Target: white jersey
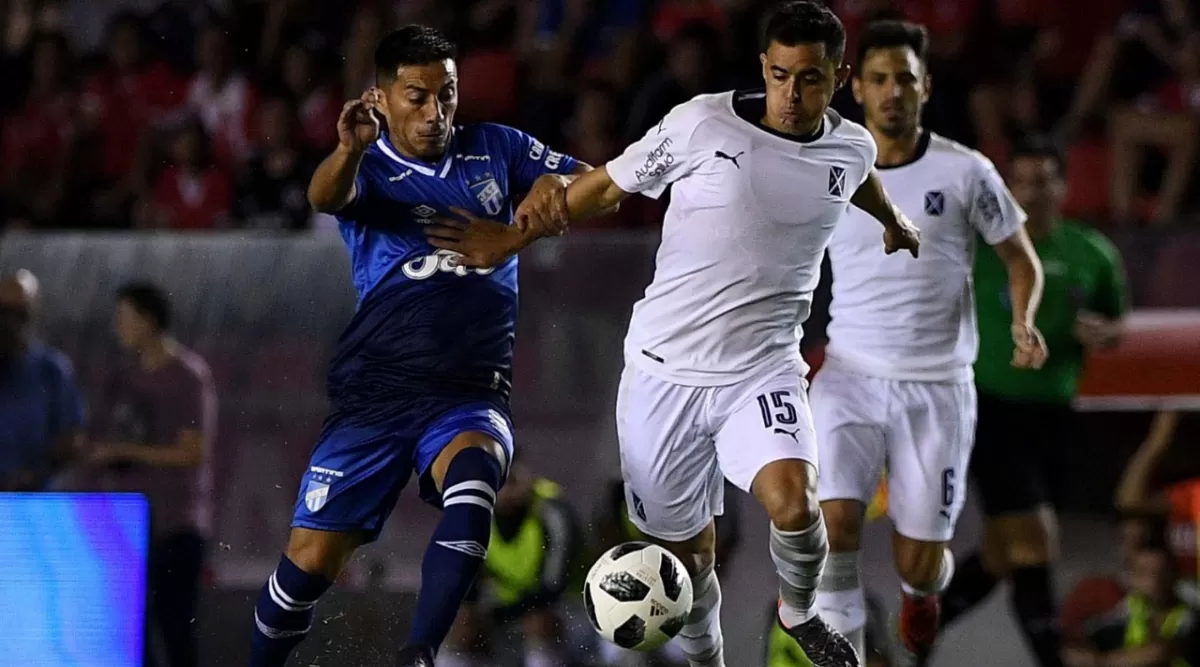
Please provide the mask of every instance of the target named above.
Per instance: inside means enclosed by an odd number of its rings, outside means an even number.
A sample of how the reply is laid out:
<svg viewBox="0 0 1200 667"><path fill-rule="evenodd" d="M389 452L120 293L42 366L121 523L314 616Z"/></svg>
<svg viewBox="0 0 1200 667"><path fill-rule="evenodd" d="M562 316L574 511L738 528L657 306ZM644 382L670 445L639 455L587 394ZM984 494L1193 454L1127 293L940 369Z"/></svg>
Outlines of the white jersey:
<svg viewBox="0 0 1200 667"><path fill-rule="evenodd" d="M970 381L978 346L972 278L976 234L993 246L1015 234L1025 222L1026 215L1009 192L991 162L981 154L935 134L924 135L913 160L903 165L877 168L877 172L892 201L921 231L921 248L919 260L904 252L884 257L879 224L862 211L852 207L837 228L829 247L833 276L827 360L866 375L898 380L925 381Z"/></svg>
<svg viewBox="0 0 1200 667"><path fill-rule="evenodd" d="M806 140L775 133L757 124L765 110L764 93L731 92L699 96L676 107L655 127L605 167L617 187L657 198L672 184L653 281L634 308L625 344L626 359L650 375L686 386L726 386L753 376L766 364L794 360L799 362L799 325L808 317L824 251L834 228L850 204L850 198L867 177L876 157L875 143L866 129L828 110L820 134Z"/></svg>

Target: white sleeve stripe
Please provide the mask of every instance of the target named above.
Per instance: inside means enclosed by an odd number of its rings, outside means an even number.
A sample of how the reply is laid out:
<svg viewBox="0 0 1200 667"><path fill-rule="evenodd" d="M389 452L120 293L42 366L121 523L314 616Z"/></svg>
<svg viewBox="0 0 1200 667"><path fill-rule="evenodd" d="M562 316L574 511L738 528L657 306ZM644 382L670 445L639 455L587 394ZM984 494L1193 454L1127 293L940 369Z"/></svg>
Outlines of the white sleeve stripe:
<svg viewBox="0 0 1200 667"><path fill-rule="evenodd" d="M496 498L495 492L489 485L484 482L476 480L462 482L455 484L448 488L443 492L443 499L447 499L458 494L468 491L473 491L481 493L493 502Z"/></svg>
<svg viewBox="0 0 1200 667"><path fill-rule="evenodd" d="M472 504L483 508L490 512L493 511L493 503L483 498L477 496L465 495L459 495L443 501L443 507L447 507L460 504Z"/></svg>

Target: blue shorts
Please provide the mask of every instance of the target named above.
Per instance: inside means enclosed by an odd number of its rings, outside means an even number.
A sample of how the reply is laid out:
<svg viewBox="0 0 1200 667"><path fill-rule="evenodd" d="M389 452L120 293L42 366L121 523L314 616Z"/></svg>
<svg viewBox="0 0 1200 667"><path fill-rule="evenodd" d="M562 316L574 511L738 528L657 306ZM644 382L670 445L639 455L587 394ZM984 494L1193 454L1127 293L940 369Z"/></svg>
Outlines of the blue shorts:
<svg viewBox="0 0 1200 667"><path fill-rule="evenodd" d="M341 532L366 531L370 540L376 539L414 471L420 476L420 497L434 506L440 507L440 496L432 480L426 473L441 451L458 435L465 432L482 432L491 436L504 447L509 459L503 462L506 470L513 453L512 423L507 411L490 402L428 397L397 402L384 416L376 412L335 412L327 418L302 479L291 526L317 530Z"/></svg>

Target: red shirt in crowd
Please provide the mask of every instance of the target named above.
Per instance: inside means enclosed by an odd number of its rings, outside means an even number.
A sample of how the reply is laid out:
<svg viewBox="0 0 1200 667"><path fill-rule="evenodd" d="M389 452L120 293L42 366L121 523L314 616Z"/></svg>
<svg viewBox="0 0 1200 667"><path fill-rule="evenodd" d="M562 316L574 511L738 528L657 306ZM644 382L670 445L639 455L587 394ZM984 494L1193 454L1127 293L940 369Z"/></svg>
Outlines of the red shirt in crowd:
<svg viewBox="0 0 1200 667"><path fill-rule="evenodd" d="M228 215L232 202L232 190L228 176L217 167L210 167L196 174L191 174L176 166L171 166L163 172L157 183L154 200L158 214L164 217L165 226L173 229L186 230L213 229Z"/></svg>
<svg viewBox="0 0 1200 667"><path fill-rule="evenodd" d="M163 63L153 63L137 71L119 72L109 68L90 76L85 89L84 108L96 115L104 154L104 175L114 179L127 176L132 168L136 149L143 131L183 103L186 83Z"/></svg>

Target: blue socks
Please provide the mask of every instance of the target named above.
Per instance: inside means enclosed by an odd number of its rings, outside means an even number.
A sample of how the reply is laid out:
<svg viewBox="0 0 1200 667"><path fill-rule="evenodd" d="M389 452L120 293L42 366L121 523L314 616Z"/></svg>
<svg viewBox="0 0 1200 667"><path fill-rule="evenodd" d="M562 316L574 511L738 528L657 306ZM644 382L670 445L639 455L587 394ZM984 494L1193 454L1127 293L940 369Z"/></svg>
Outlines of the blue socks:
<svg viewBox="0 0 1200 667"><path fill-rule="evenodd" d="M500 462L483 448L468 448L457 454L452 461L443 480L443 514L431 538L422 564L422 583L408 645L428 647L436 652L452 627L461 604L482 567L490 538L494 503L503 475Z"/></svg>
<svg viewBox="0 0 1200 667"><path fill-rule="evenodd" d="M291 651L304 639L312 625L316 600L333 584L322 576L307 574L283 555L277 568L261 591L255 607L255 630L252 643L250 667L283 667Z"/></svg>

